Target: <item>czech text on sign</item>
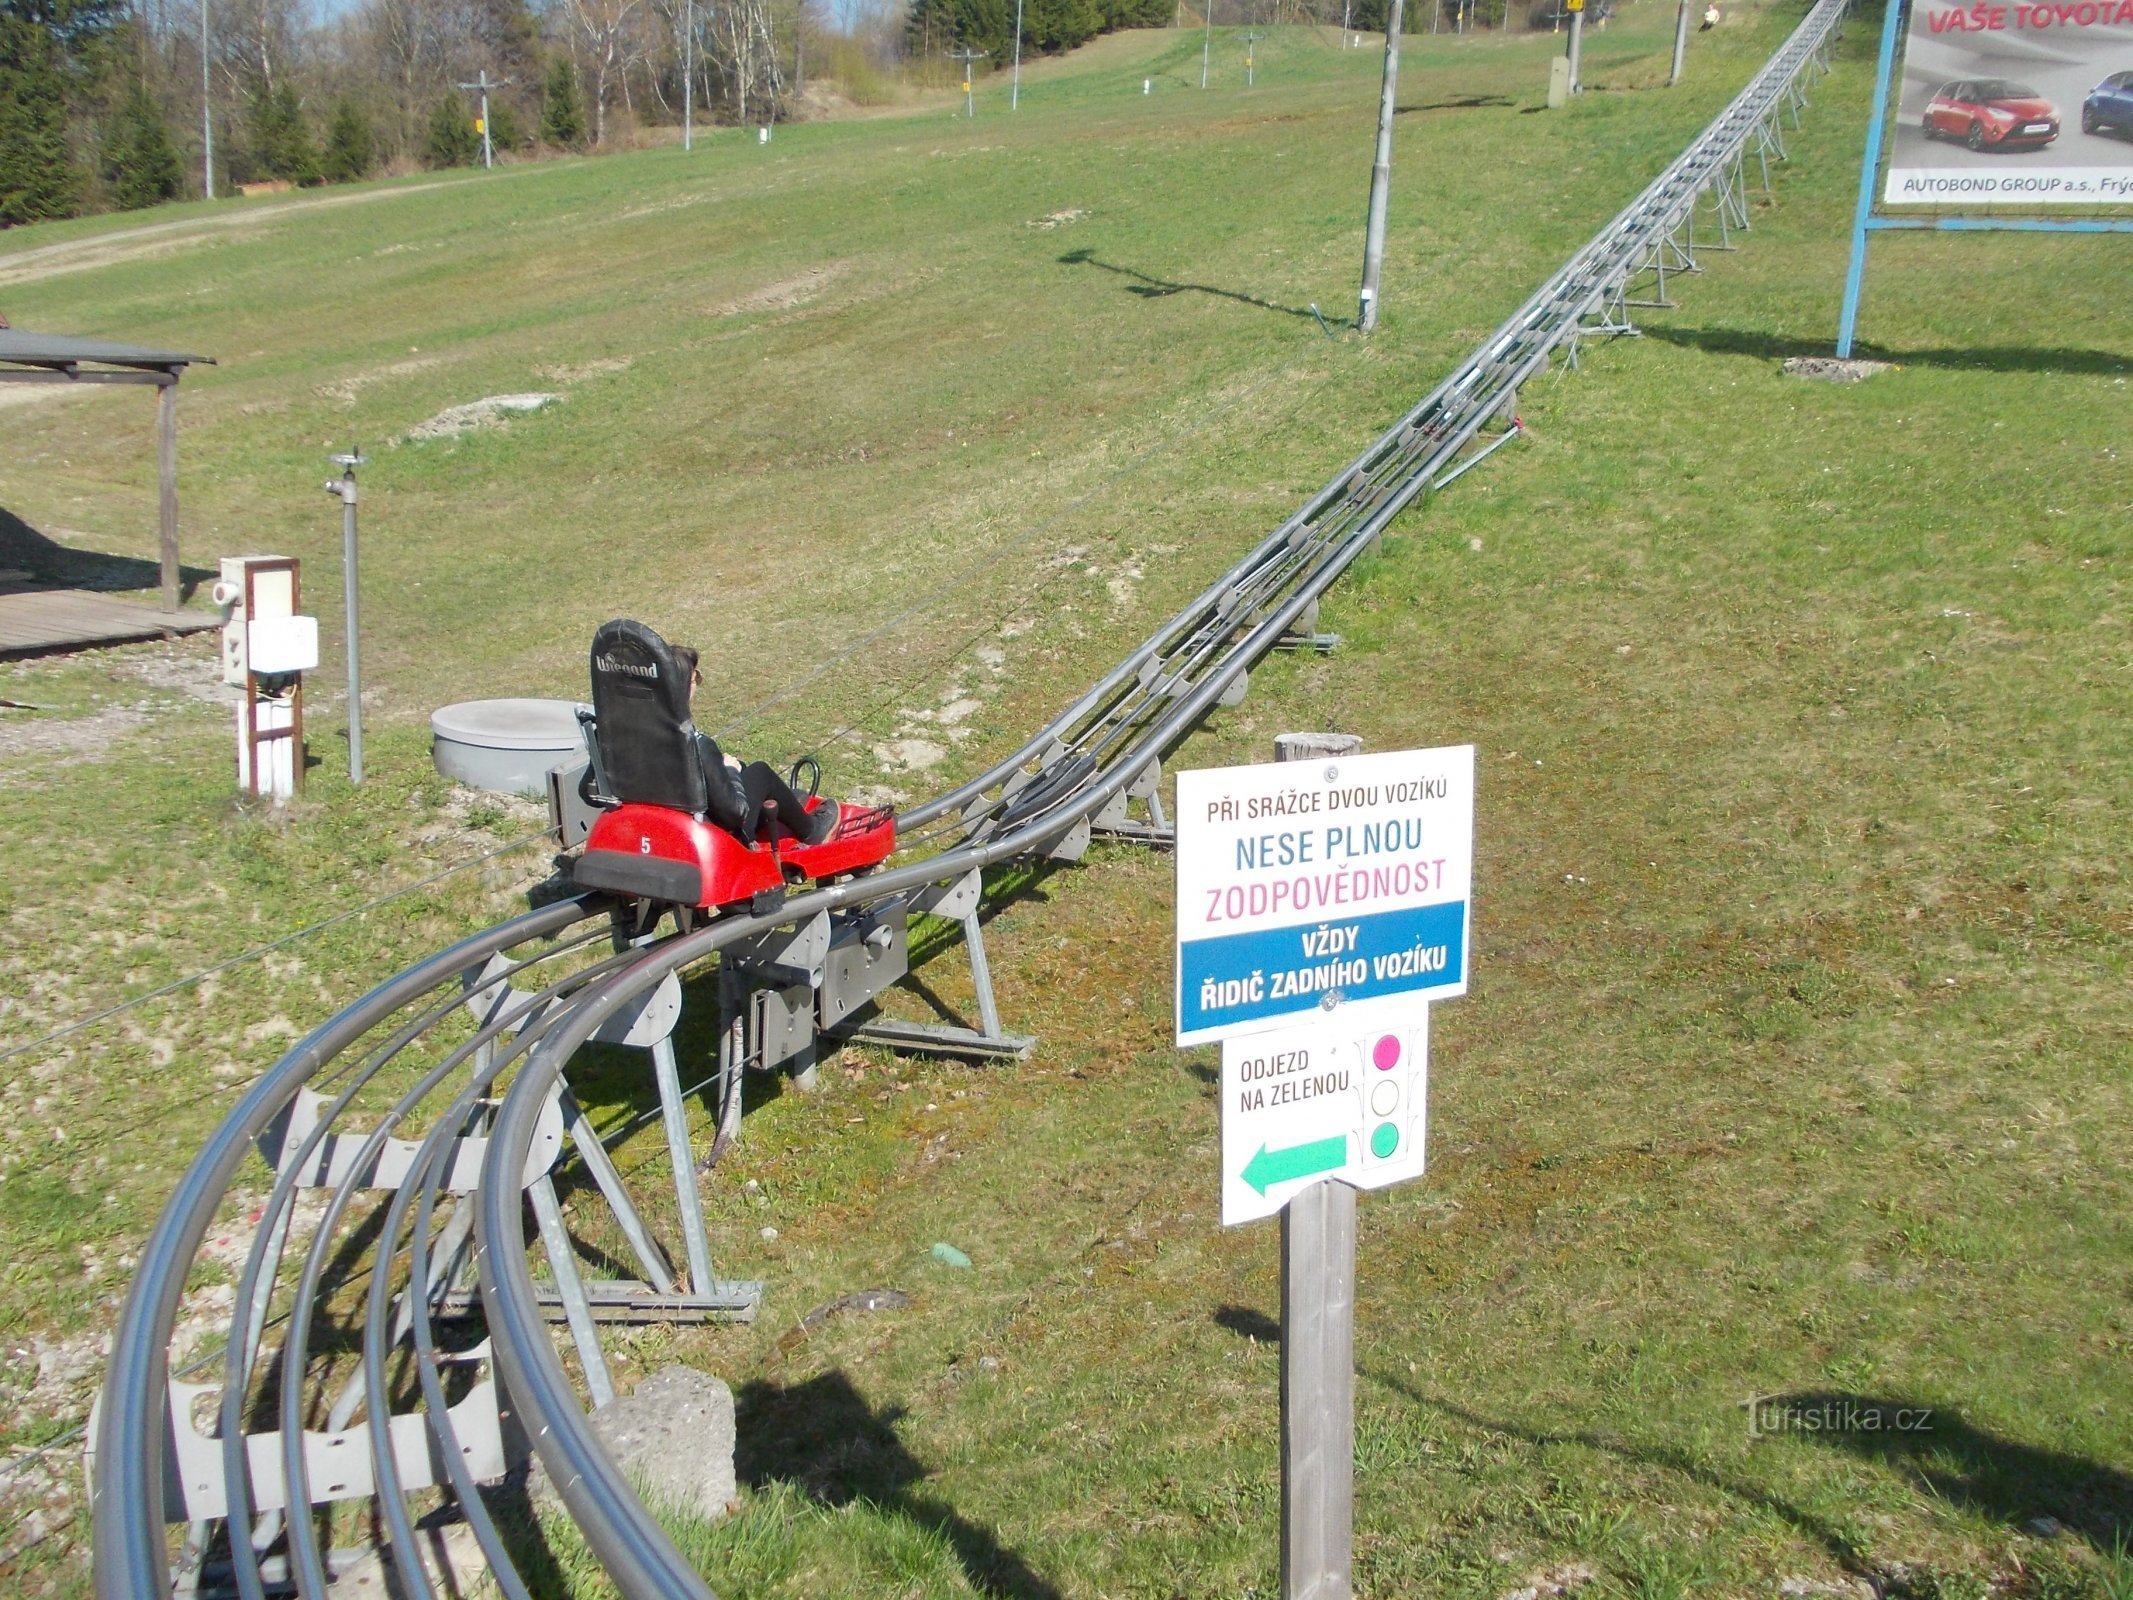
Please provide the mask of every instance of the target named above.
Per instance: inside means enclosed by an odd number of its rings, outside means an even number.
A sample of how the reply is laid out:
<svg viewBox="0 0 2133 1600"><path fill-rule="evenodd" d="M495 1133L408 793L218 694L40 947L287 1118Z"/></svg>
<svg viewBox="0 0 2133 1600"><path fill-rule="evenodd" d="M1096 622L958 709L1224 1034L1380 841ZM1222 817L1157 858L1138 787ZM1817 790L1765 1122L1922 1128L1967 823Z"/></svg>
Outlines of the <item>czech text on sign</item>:
<svg viewBox="0 0 2133 1600"><path fill-rule="evenodd" d="M1231 1226L1273 1215L1310 1184L1335 1178L1362 1189L1383 1187L1420 1177L1424 1171L1429 1007L1425 1001L1407 1001L1385 1020L1365 1022L1345 1010L1224 1042L1222 1070L1222 1222Z"/></svg>
<svg viewBox="0 0 2133 1600"><path fill-rule="evenodd" d="M1178 1044L1202 1043L1260 1031L1334 1007L1455 996L1466 992L1474 775L1472 746L1179 772L1177 818Z"/></svg>

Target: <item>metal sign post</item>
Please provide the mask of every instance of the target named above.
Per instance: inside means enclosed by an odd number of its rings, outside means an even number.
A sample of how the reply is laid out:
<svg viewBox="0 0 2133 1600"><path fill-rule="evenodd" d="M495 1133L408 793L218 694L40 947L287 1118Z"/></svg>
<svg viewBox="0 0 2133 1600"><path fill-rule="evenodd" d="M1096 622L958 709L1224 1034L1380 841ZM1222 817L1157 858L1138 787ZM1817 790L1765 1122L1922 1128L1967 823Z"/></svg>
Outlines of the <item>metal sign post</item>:
<svg viewBox="0 0 2133 1600"><path fill-rule="evenodd" d="M1276 740L1276 764L1178 774L1178 1041L1222 1039L1221 1217L1225 1226L1281 1214L1281 1592L1285 1600L1347 1600L1352 1590L1356 1192L1421 1177L1425 1150L1429 998L1464 992L1472 849L1473 747L1363 756L1352 734L1286 734Z"/></svg>
<svg viewBox="0 0 2133 1600"><path fill-rule="evenodd" d="M360 719L361 688L358 649L359 595L357 533L357 483L354 469L368 460L358 452L332 455L329 460L343 469L339 477L326 480L325 491L339 499L343 509L344 592L348 691L347 718L350 783L360 785L364 776Z"/></svg>
<svg viewBox="0 0 2133 1600"><path fill-rule="evenodd" d="M1389 0L1384 67L1375 156L1366 229L1366 252L1357 325L1362 333L1372 332L1377 322L1392 151L1393 124L1396 111L1398 64L1404 0Z"/></svg>
<svg viewBox="0 0 2133 1600"><path fill-rule="evenodd" d="M946 52L949 59L961 62L963 66L963 77L962 88L966 96L966 117L974 119L973 71L975 61L988 58L989 52L977 52L966 47L959 52Z"/></svg>
<svg viewBox="0 0 2133 1600"><path fill-rule="evenodd" d="M480 119L483 148L483 164L485 169L493 169L493 146L490 133L488 97L490 89L509 86L513 80L492 81L487 79L485 67L479 72L476 82L456 84L463 90L478 90L480 94Z"/></svg>
<svg viewBox="0 0 2133 1600"><path fill-rule="evenodd" d="M1266 36L1255 30L1251 30L1244 36L1247 46L1246 69L1246 80L1248 89L1255 85L1255 44L1258 39Z"/></svg>

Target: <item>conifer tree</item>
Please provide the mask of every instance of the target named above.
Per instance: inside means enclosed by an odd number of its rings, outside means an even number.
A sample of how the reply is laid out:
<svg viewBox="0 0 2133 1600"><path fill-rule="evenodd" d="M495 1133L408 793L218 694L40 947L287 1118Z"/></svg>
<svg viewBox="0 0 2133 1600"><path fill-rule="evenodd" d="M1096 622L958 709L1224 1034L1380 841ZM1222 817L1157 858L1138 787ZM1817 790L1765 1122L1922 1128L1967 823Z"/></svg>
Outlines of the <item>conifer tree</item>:
<svg viewBox="0 0 2133 1600"><path fill-rule="evenodd" d="M62 68L48 27L20 15L18 6L0 7L0 227L72 214L80 195L80 180L67 142L67 111Z"/></svg>
<svg viewBox="0 0 2133 1600"><path fill-rule="evenodd" d="M516 150L523 146L525 139L517 112L510 100L500 97L491 97L489 112L489 133L492 146L496 151Z"/></svg>
<svg viewBox="0 0 2133 1600"><path fill-rule="evenodd" d="M569 149L582 148L586 132L584 106L574 65L568 56L557 56L544 82L541 137L550 144Z"/></svg>
<svg viewBox="0 0 2133 1600"><path fill-rule="evenodd" d="M369 121L351 99L344 97L337 104L329 126L321 170L326 181L338 183L357 181L367 175L375 159L374 139Z"/></svg>
<svg viewBox="0 0 2133 1600"><path fill-rule="evenodd" d="M320 165L294 86L285 78L270 89L260 84L253 96L250 126L254 166L265 175L303 185L320 182Z"/></svg>
<svg viewBox="0 0 2133 1600"><path fill-rule="evenodd" d="M105 127L103 143L103 177L112 202L121 209L139 209L177 197L182 185L181 169L161 114L144 81L135 78Z"/></svg>
<svg viewBox="0 0 2133 1600"><path fill-rule="evenodd" d="M474 165L480 158L480 141L464 102L455 94L445 94L435 103L425 142L424 152L426 165L434 169Z"/></svg>

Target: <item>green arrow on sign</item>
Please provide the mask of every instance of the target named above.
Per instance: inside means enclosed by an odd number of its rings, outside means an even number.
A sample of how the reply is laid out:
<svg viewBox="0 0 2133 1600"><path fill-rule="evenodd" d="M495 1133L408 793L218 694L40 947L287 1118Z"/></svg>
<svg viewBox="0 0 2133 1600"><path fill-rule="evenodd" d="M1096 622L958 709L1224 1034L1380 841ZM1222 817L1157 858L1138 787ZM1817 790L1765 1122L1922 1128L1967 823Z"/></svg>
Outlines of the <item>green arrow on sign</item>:
<svg viewBox="0 0 2133 1600"><path fill-rule="evenodd" d="M1240 1176L1263 1197L1272 1185L1310 1177L1338 1169L1346 1161L1346 1135L1337 1135L1270 1152L1263 1143Z"/></svg>

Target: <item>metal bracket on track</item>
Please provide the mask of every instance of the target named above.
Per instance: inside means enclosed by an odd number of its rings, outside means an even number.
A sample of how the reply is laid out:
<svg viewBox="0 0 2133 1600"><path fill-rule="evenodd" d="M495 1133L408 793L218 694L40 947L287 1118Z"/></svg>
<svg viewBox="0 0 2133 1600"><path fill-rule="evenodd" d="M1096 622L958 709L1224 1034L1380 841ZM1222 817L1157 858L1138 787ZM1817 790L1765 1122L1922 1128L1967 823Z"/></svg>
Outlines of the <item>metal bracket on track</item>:
<svg viewBox="0 0 2133 1600"><path fill-rule="evenodd" d="M1343 642L1341 634L1319 631L1320 601L1315 597L1276 642L1275 649L1290 652L1311 651L1321 655L1332 654Z"/></svg>
<svg viewBox="0 0 2133 1600"><path fill-rule="evenodd" d="M905 914L931 915L960 922L969 956L981 1025L977 1030L943 1023L917 1023L876 1015L835 1037L883 1045L895 1050L973 1060L1024 1060L1037 1044L1036 1036L1006 1033L1001 1026L978 912L982 897L982 873L974 868L953 879L924 888L911 897Z"/></svg>
<svg viewBox="0 0 2133 1600"><path fill-rule="evenodd" d="M1094 836L1146 844L1157 849L1172 848L1175 843L1175 830L1166 815L1160 792L1161 763L1151 762L1090 820ZM1129 813L1129 803L1135 800L1142 801L1147 814L1145 820L1136 819Z"/></svg>

